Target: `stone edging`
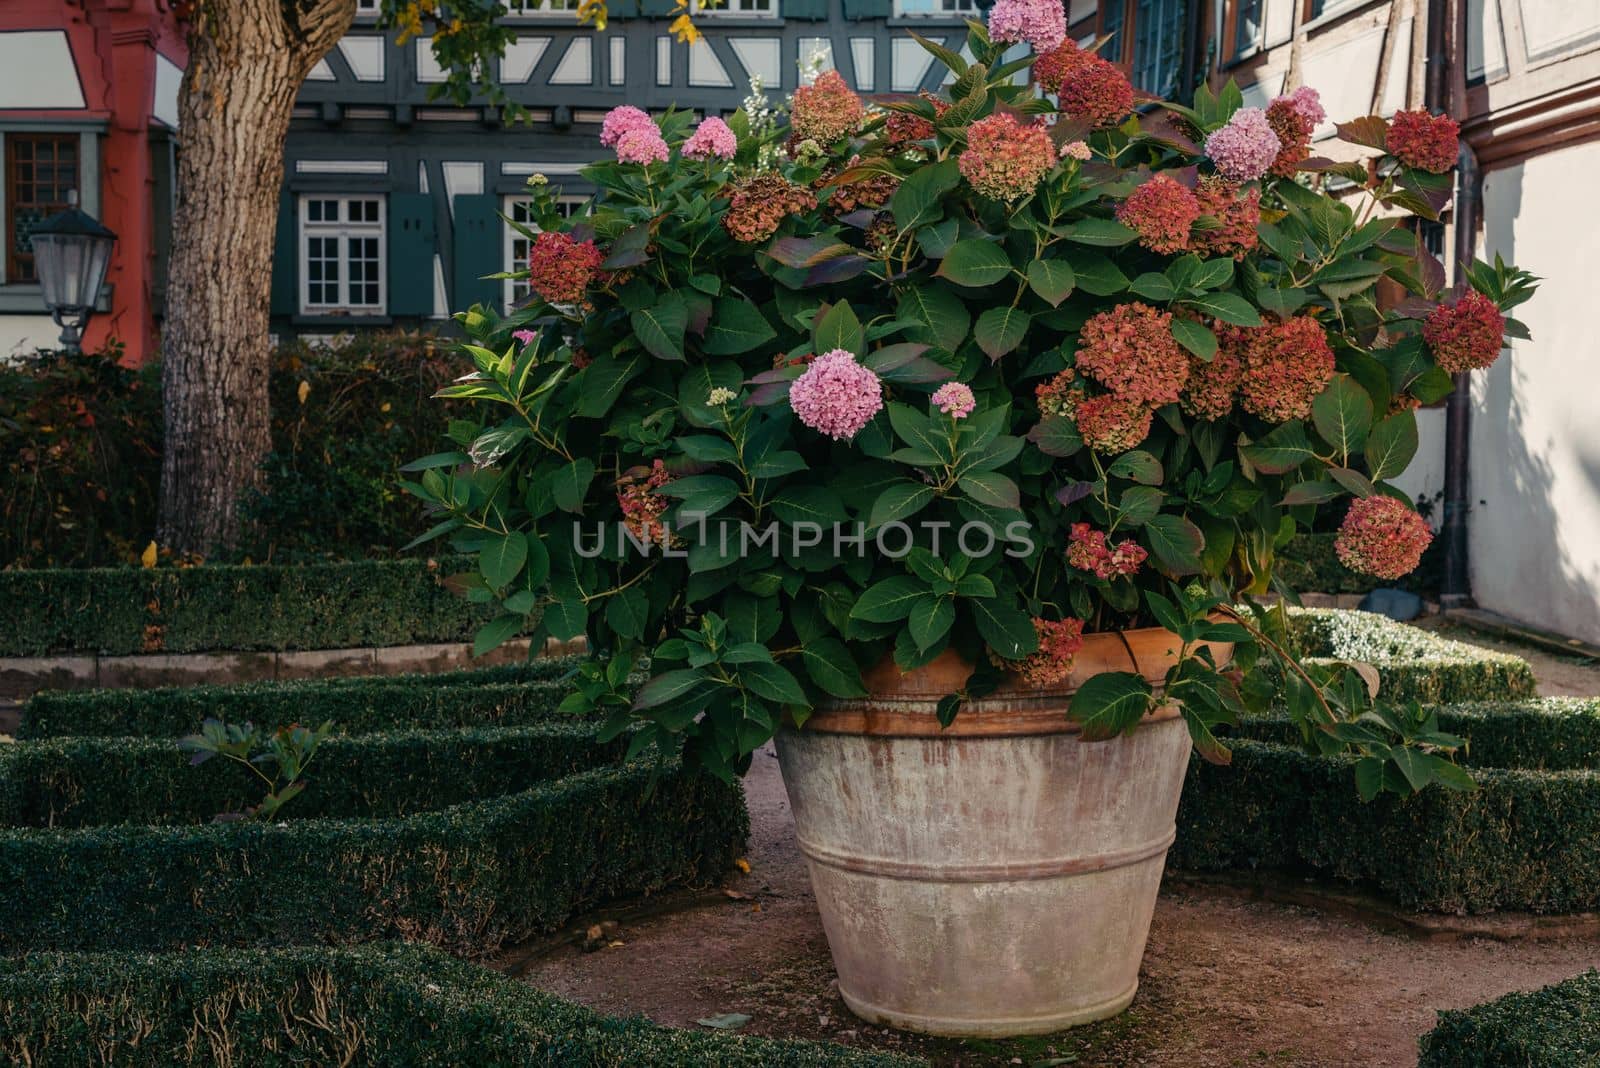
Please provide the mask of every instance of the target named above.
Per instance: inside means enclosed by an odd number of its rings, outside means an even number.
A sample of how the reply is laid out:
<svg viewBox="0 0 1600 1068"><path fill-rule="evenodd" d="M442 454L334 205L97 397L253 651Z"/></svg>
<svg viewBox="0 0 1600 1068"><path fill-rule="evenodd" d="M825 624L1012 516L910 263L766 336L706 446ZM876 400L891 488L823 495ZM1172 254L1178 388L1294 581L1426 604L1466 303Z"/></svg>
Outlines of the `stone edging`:
<svg viewBox="0 0 1600 1068"><path fill-rule="evenodd" d="M1410 912L1374 896L1262 872L1211 874L1169 870L1164 877L1163 889L1203 889L1246 900L1256 900L1298 906L1371 924L1381 929L1429 941L1450 941L1465 938L1482 938L1500 941L1542 940L1600 936L1600 913L1590 912L1546 915L1518 912L1504 912L1464 915Z"/></svg>
<svg viewBox="0 0 1600 1068"><path fill-rule="evenodd" d="M324 677L426 673L506 665L524 661L529 655L529 640L510 640L483 657L473 657L468 642L277 652L218 652L179 654L143 654L116 656L82 655L0 658L0 706L22 702L40 689L71 690L102 688L140 688L287 680ZM582 638L571 642L548 642L540 655L561 655L583 651Z"/></svg>

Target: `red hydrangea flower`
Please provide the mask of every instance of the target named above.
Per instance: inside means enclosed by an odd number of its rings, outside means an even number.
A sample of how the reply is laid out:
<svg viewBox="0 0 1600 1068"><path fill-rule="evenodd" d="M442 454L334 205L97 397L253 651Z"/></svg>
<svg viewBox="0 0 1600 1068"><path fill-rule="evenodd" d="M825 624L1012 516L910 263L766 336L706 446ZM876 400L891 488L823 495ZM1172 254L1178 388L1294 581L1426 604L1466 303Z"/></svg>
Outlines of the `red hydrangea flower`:
<svg viewBox="0 0 1600 1068"><path fill-rule="evenodd" d="M1266 110L1268 123L1281 144L1281 149L1269 168L1271 173L1280 177L1292 177L1298 169L1298 165L1309 157L1311 140L1316 124L1308 111L1301 107L1292 96L1281 96L1271 101Z"/></svg>
<svg viewBox="0 0 1600 1068"><path fill-rule="evenodd" d="M1245 189L1216 175L1201 176L1195 192L1201 215L1216 219L1217 226L1197 228L1191 235L1191 247L1199 252L1231 256L1238 260L1257 246L1260 220L1260 189L1253 186Z"/></svg>
<svg viewBox="0 0 1600 1068"><path fill-rule="evenodd" d="M1177 401L1189 374L1189 360L1171 333L1171 315L1137 301L1117 306L1090 318L1080 330L1075 361L1078 370L1126 399L1154 407Z"/></svg>
<svg viewBox="0 0 1600 1068"><path fill-rule="evenodd" d="M915 142L930 140L935 136L936 130L932 121L917 115L899 111L892 111L886 121L884 129L885 139L892 146L902 146ZM932 105L936 115L942 115L951 105L926 91L918 94L925 101Z"/></svg>
<svg viewBox="0 0 1600 1068"><path fill-rule="evenodd" d="M1066 40L1056 48L1039 56L1033 66L1034 77L1044 91L1056 95L1061 108L1070 118L1083 121L1097 128L1117 125L1133 110L1134 96L1132 86L1122 72L1098 54L1080 49L1072 40Z"/></svg>
<svg viewBox="0 0 1600 1068"><path fill-rule="evenodd" d="M1459 124L1447 116L1434 116L1424 109L1398 111L1391 120L1386 139L1386 149L1406 165L1434 173L1446 173L1456 164L1458 155Z"/></svg>
<svg viewBox="0 0 1600 1068"><path fill-rule="evenodd" d="M1189 378L1180 401L1183 411L1192 416L1210 421L1221 420L1230 414L1243 377L1244 365L1236 352L1220 348L1208 362L1191 355Z"/></svg>
<svg viewBox="0 0 1600 1068"><path fill-rule="evenodd" d="M723 219L724 226L736 240L748 243L759 242L771 237L785 219L791 215L808 211L816 207L816 198L810 191L789 181L777 173L764 173L744 180L734 187L729 208Z"/></svg>
<svg viewBox="0 0 1600 1068"><path fill-rule="evenodd" d="M1505 318L1491 299L1475 290L1469 290L1452 305L1441 304L1430 313L1424 324L1423 337L1441 368L1451 374L1487 368L1496 361L1504 345Z"/></svg>
<svg viewBox="0 0 1600 1068"><path fill-rule="evenodd" d="M884 173L875 173L834 187L829 195L828 206L835 215L847 214L859 208L877 208L887 204L899 185L899 178L892 174ZM819 191L828 188L840 173L839 169L832 168L814 182L813 187ZM853 156L846 167L854 169L860 162L859 156Z"/></svg>
<svg viewBox="0 0 1600 1068"><path fill-rule="evenodd" d="M1339 561L1353 571L1385 579L1397 579L1413 571L1434 536L1426 521L1403 502L1389 496L1375 495L1353 501L1336 537L1335 550Z"/></svg>
<svg viewBox="0 0 1600 1068"><path fill-rule="evenodd" d="M575 304L582 301L588 287L598 271L604 258L592 240L576 242L566 233L551 231L538 234L533 241L528 258L530 288L551 304Z"/></svg>
<svg viewBox="0 0 1600 1068"><path fill-rule="evenodd" d="M1042 417L1069 417L1078 399L1082 398L1082 391L1073 389L1077 377L1075 371L1069 369L1058 373L1050 381L1038 385L1035 390L1037 404Z"/></svg>
<svg viewBox="0 0 1600 1068"><path fill-rule="evenodd" d="M1109 546L1104 532L1091 528L1088 523L1080 522L1072 525L1069 537L1067 560L1071 566L1094 574L1099 578L1107 580L1119 576L1131 576L1138 571L1148 556L1147 551L1132 540L1124 540L1114 547Z"/></svg>
<svg viewBox="0 0 1600 1068"><path fill-rule="evenodd" d="M831 70L818 76L812 85L798 87L792 96L790 123L794 138L814 139L825 146L857 131L865 114L865 108L859 96L851 90L837 71Z"/></svg>
<svg viewBox="0 0 1600 1068"><path fill-rule="evenodd" d="M1118 206L1116 213L1117 220L1139 232L1140 243L1152 251L1163 254L1174 253L1188 248L1191 228L1202 211L1194 193L1167 174L1158 174L1141 185Z"/></svg>
<svg viewBox="0 0 1600 1068"><path fill-rule="evenodd" d="M661 541L665 530L658 519L671 505L670 499L658 493L658 488L672 479L661 459L655 459L650 469L634 468L619 478L616 483L618 500L622 511L624 524L639 541L653 543Z"/></svg>
<svg viewBox="0 0 1600 1068"><path fill-rule="evenodd" d="M1068 679L1072 673L1075 655L1082 647L1084 621L1076 619L1053 621L1034 616L1033 623L1038 639L1038 649L1021 661L1004 662L1006 666L1016 671L1028 686L1043 688L1058 685Z"/></svg>
<svg viewBox="0 0 1600 1068"><path fill-rule="evenodd" d="M1322 326L1311 316L1297 316L1284 322L1257 328L1229 329L1222 339L1224 346L1242 357L1244 370L1240 385L1240 399L1246 410L1271 422L1280 423L1309 416L1313 400L1327 387L1335 372L1335 359Z"/></svg>
<svg viewBox="0 0 1600 1068"><path fill-rule="evenodd" d="M1056 153L1048 134L1042 126L1021 123L1010 114L999 113L979 120L969 127L967 148L959 156L958 165L961 173L978 193L993 200L1010 201L1031 193L1056 162Z"/></svg>
<svg viewBox="0 0 1600 1068"><path fill-rule="evenodd" d="M1072 397L1074 418L1080 437L1094 451L1107 454L1120 454L1136 447L1148 437L1152 422L1152 410L1136 400L1114 394L1091 396L1076 395Z"/></svg>

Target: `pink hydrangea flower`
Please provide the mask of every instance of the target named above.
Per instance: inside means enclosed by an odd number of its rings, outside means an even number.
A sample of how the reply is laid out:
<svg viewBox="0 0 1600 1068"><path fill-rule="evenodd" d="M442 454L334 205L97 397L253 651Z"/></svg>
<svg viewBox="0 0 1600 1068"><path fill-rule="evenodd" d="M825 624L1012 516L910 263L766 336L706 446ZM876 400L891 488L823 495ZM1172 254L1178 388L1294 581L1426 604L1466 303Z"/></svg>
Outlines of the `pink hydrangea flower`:
<svg viewBox="0 0 1600 1068"><path fill-rule="evenodd" d="M1385 579L1398 579L1414 570L1433 536L1427 522L1403 502L1389 496L1375 495L1353 501L1336 537L1335 550L1339 561L1353 571Z"/></svg>
<svg viewBox="0 0 1600 1068"><path fill-rule="evenodd" d="M703 120L683 146L682 154L685 158L698 160L712 158L731 159L737 150L737 138L722 118L711 116Z"/></svg>
<svg viewBox="0 0 1600 1068"><path fill-rule="evenodd" d="M874 372L858 363L847 350L835 349L818 356L790 387L790 406L802 423L836 440L849 440L862 430L883 407L882 383Z"/></svg>
<svg viewBox="0 0 1600 1068"><path fill-rule="evenodd" d="M512 337L524 346L532 344L537 340L537 335L536 331L529 329L520 329L513 332Z"/></svg>
<svg viewBox="0 0 1600 1068"><path fill-rule="evenodd" d="M1177 401L1190 373L1188 356L1171 334L1172 314L1137 301L1114 306L1089 318L1079 332L1075 363L1077 370L1127 400L1154 407Z"/></svg>
<svg viewBox="0 0 1600 1068"><path fill-rule="evenodd" d="M811 85L797 87L791 99L790 125L794 139L813 139L825 146L856 132L865 116L865 105L835 69L820 74Z"/></svg>
<svg viewBox="0 0 1600 1068"><path fill-rule="evenodd" d="M1082 139L1062 144L1059 154L1061 159L1073 159L1081 161L1087 161L1092 157L1091 149Z"/></svg>
<svg viewBox="0 0 1600 1068"><path fill-rule="evenodd" d="M652 122L648 127L635 127L624 132L616 143L616 151L619 162L643 164L668 161L670 150L657 128Z"/></svg>
<svg viewBox="0 0 1600 1068"><path fill-rule="evenodd" d="M1114 547L1110 546L1105 532L1093 529L1087 522L1073 523L1070 532L1067 559L1071 566L1094 574L1105 581L1118 576L1131 576L1138 571L1148 556L1147 550L1127 538Z"/></svg>
<svg viewBox="0 0 1600 1068"><path fill-rule="evenodd" d="M1277 99L1285 100L1314 128L1326 120L1326 112L1320 101L1320 93L1310 86L1302 86Z"/></svg>
<svg viewBox="0 0 1600 1068"><path fill-rule="evenodd" d="M958 157L958 169L978 193L992 200L1009 201L1030 194L1056 163L1056 152L1045 129L1037 125L1021 123L1010 114L997 113L976 121L969 127L967 148Z"/></svg>
<svg viewBox="0 0 1600 1068"><path fill-rule="evenodd" d="M1205 150L1222 176L1237 183L1261 178L1273 164L1283 147L1264 110L1249 107L1237 110L1227 124L1209 135L1205 143Z"/></svg>
<svg viewBox="0 0 1600 1068"><path fill-rule="evenodd" d="M1056 49L1066 37L1066 16L1061 0L996 0L988 16L988 26L991 39L998 42L1013 43L1025 41L1037 52L1042 53Z"/></svg>
<svg viewBox="0 0 1600 1068"><path fill-rule="evenodd" d="M648 114L637 107L624 105L613 109L607 113L603 121L600 137L601 144L606 147L615 147L624 133L647 125L654 128L655 124Z"/></svg>
<svg viewBox="0 0 1600 1068"><path fill-rule="evenodd" d="M943 413L949 415L954 419L963 419L975 410L976 404L975 397L970 387L962 383L950 382L943 385L932 394L931 403Z"/></svg>

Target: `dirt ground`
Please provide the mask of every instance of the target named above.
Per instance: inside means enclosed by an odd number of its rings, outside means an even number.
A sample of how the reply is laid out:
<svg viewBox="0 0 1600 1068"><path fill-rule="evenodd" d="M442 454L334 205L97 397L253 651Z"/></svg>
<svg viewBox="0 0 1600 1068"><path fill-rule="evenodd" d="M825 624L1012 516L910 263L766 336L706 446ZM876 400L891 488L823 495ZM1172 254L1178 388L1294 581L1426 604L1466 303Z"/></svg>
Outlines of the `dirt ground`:
<svg viewBox="0 0 1600 1068"><path fill-rule="evenodd" d="M750 1016L741 1033L819 1039L919 1054L941 1065L1223 1066L1242 1065L1369 1066L1414 1065L1417 1037L1432 1027L1436 1009L1466 1007L1511 991L1537 988L1600 964L1600 939L1501 942L1473 939L1426 941L1301 908L1241 899L1203 886L1164 890L1155 915L1138 997L1128 1012L1113 1020L1047 1038L997 1042L934 1041L870 1026L851 1015L835 992L832 968L774 755L759 752L745 786L752 818L751 871L729 883L737 898L632 923L615 936L619 944L593 952L568 947L531 961L508 955L527 982L609 1013L643 1015L663 1024L693 1028L702 1019L735 1012ZM1496 643L1450 629L1450 636L1516 651L1529 659L1545 693L1600 694L1600 670L1593 665Z"/></svg>

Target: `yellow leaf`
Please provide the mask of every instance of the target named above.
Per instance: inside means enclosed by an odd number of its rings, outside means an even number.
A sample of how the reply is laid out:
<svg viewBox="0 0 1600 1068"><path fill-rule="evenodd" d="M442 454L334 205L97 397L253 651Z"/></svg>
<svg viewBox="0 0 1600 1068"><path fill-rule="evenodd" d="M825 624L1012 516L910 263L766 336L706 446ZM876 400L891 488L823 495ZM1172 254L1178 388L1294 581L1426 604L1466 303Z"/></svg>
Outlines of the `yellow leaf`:
<svg viewBox="0 0 1600 1068"><path fill-rule="evenodd" d="M688 14L680 14L669 26L669 30L680 43L694 44L702 40L702 35L692 21Z"/></svg>
<svg viewBox="0 0 1600 1068"><path fill-rule="evenodd" d="M140 558L141 565L145 568L155 568L158 558L158 548L156 542L152 540L142 552Z"/></svg>
<svg viewBox="0 0 1600 1068"><path fill-rule="evenodd" d="M391 404L388 402L384 402L380 407L380 411L386 413L391 410Z"/></svg>
<svg viewBox="0 0 1600 1068"><path fill-rule="evenodd" d="M751 870L751 866L747 859L741 857L734 861L734 866L740 870L743 874L749 874Z"/></svg>
<svg viewBox="0 0 1600 1068"><path fill-rule="evenodd" d="M310 382L302 380L299 385L297 392L299 402L303 407L311 390Z"/></svg>

